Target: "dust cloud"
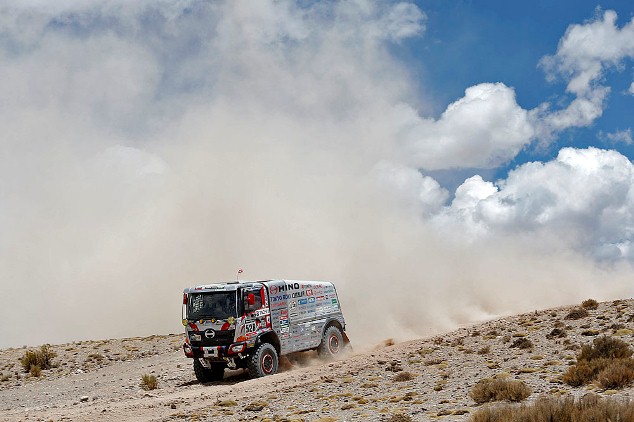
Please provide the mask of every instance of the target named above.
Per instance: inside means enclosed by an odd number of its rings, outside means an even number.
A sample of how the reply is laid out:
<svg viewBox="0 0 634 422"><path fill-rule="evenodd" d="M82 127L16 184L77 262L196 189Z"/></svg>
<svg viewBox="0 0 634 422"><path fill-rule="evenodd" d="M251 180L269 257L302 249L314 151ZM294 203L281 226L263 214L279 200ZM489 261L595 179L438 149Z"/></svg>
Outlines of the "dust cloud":
<svg viewBox="0 0 634 422"><path fill-rule="evenodd" d="M573 303L589 297L608 299L630 294L631 268L615 264L607 269L559 244L557 239L498 237L462 244L451 233L434 230L415 207L405 206L378 184L374 170L381 160L398 160L400 153L394 113L399 102L410 101L423 110L430 105L412 95L416 86L405 67L391 53L394 41L424 30L424 15L399 21L399 8L342 2L305 11L287 2L227 2L209 3L192 1L180 8L141 2L135 7L116 2L108 7L96 1L94 9L71 2L52 11L15 6L8 14L26 27L5 30L13 45L3 44L0 90L6 98L0 120L4 130L0 165L0 347L180 332L181 290L189 285L235 279L237 268L244 268L243 279L285 279L330 280L336 284L353 345L362 347L390 337L400 340L428 335L492 316ZM392 24L409 30L398 32L382 20L389 11ZM115 27L112 31L103 30L104 21Z"/></svg>

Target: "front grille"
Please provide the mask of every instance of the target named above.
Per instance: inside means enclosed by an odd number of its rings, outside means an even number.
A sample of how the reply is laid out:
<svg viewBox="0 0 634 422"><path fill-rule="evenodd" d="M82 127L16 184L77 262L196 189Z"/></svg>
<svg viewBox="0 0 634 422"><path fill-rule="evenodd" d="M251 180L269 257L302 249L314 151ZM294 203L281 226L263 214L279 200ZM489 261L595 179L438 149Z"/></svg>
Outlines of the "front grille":
<svg viewBox="0 0 634 422"><path fill-rule="evenodd" d="M223 331L217 330L219 331L215 331L215 336L212 338L205 338L205 331L197 331L192 334L201 334L201 341L192 341L191 344L194 347L204 347L213 346L228 345L234 342L234 338L235 330L227 330Z"/></svg>

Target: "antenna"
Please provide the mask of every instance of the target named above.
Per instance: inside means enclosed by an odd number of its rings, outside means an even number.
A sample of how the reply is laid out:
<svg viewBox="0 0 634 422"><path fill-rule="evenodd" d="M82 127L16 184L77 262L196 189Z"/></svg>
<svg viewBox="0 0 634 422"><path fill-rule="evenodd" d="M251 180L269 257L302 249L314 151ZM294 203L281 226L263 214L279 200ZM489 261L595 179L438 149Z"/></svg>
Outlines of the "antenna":
<svg viewBox="0 0 634 422"><path fill-rule="evenodd" d="M242 272L243 274L243 269L238 269L236 277L236 281L239 281L239 276Z"/></svg>

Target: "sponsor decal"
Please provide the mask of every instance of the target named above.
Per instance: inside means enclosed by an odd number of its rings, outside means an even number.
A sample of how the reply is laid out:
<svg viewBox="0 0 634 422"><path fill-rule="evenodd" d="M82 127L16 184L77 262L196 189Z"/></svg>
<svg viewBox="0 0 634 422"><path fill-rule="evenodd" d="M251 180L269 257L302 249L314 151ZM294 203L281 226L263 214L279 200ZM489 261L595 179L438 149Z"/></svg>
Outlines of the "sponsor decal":
<svg viewBox="0 0 634 422"><path fill-rule="evenodd" d="M249 322L244 325L246 333L251 333L256 331L257 329L257 327L256 322Z"/></svg>
<svg viewBox="0 0 634 422"><path fill-rule="evenodd" d="M284 291L295 290L299 290L300 288L300 284L298 283L285 283L285 285L279 286L279 290L280 292Z"/></svg>
<svg viewBox="0 0 634 422"><path fill-rule="evenodd" d="M266 315L269 313L267 309L259 309L255 311L255 316L258 317Z"/></svg>
<svg viewBox="0 0 634 422"><path fill-rule="evenodd" d="M215 331L212 329L207 329L206 331L205 329L204 336L209 339L216 337L215 336Z"/></svg>
<svg viewBox="0 0 634 422"><path fill-rule="evenodd" d="M291 303L290 301L290 306L288 307L292 310L293 310L297 307L297 303L296 301L292 301Z"/></svg>
<svg viewBox="0 0 634 422"><path fill-rule="evenodd" d="M298 301L299 305L306 305L308 303L308 299L301 299Z"/></svg>
<svg viewBox="0 0 634 422"><path fill-rule="evenodd" d="M273 285L269 287L269 289L272 295L277 295L278 291L279 293L279 288L277 286Z"/></svg>
<svg viewBox="0 0 634 422"><path fill-rule="evenodd" d="M332 299L331 302L333 305L337 304L337 299Z"/></svg>
<svg viewBox="0 0 634 422"><path fill-rule="evenodd" d="M304 291L300 291L298 292L294 292L291 294L292 298L297 298L305 296L306 292Z"/></svg>
<svg viewBox="0 0 634 422"><path fill-rule="evenodd" d="M307 302L310 303L315 303L315 297L312 297L308 298Z"/></svg>
<svg viewBox="0 0 634 422"><path fill-rule="evenodd" d="M316 299L317 301L321 301L325 300L325 296L317 296Z"/></svg>
<svg viewBox="0 0 634 422"><path fill-rule="evenodd" d="M308 296L312 296L313 294L313 293L312 289L307 289L306 291L306 295Z"/></svg>

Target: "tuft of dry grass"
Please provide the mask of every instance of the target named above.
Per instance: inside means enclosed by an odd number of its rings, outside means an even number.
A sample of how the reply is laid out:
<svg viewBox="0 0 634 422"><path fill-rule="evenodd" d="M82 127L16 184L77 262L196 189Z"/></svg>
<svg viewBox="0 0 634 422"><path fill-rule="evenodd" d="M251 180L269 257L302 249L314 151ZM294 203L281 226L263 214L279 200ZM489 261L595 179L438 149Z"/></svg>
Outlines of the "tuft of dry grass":
<svg viewBox="0 0 634 422"><path fill-rule="evenodd" d="M155 375L145 374L141 376L141 381L140 385L142 389L147 391L156 389L158 387L158 383L157 379Z"/></svg>
<svg viewBox="0 0 634 422"><path fill-rule="evenodd" d="M480 404L488 402L506 400L514 402L518 402L528 397L533 392L523 381L517 380L486 378L482 379L470 390L469 395L476 403Z"/></svg>
<svg viewBox="0 0 634 422"><path fill-rule="evenodd" d="M414 420L408 415L402 414L403 413L399 413L392 415L388 420L387 418L387 422L410 422Z"/></svg>
<svg viewBox="0 0 634 422"><path fill-rule="evenodd" d="M583 301L581 305L584 309L590 310L594 310L598 308L599 305L597 301L593 299L588 299L584 301Z"/></svg>
<svg viewBox="0 0 634 422"><path fill-rule="evenodd" d="M544 422L548 421L567 422L623 421L634 421L634 402L628 401L619 401L601 398L595 395L589 394L580 399L576 400L571 396L562 398L544 397L537 399L534 403L518 406L507 405L499 406L489 406L479 410L470 417L470 422L504 422L508 421L521 422Z"/></svg>
<svg viewBox="0 0 634 422"><path fill-rule="evenodd" d="M576 320L587 317L589 315L588 311L584 308L576 308L572 310L564 317L564 319L571 320Z"/></svg>

